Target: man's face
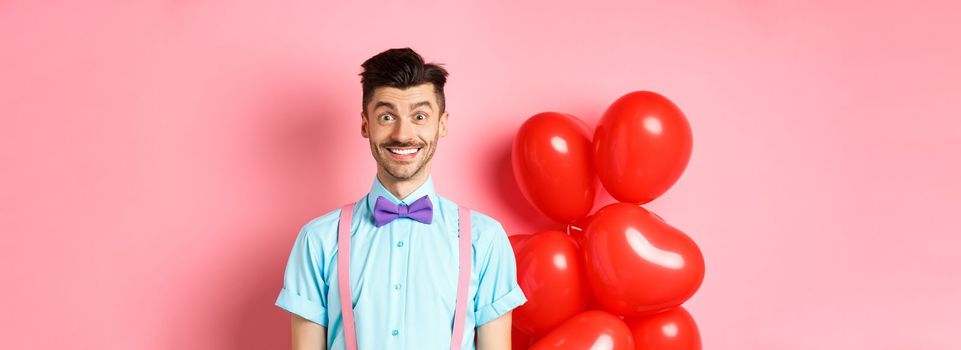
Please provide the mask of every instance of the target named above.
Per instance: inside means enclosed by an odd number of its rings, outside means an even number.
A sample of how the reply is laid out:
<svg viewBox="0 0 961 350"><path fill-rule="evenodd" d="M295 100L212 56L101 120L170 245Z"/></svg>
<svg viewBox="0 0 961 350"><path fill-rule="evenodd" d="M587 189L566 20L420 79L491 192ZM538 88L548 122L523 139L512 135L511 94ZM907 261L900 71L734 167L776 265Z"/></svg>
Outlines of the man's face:
<svg viewBox="0 0 961 350"><path fill-rule="evenodd" d="M447 135L447 111L440 115L433 84L426 83L406 89L387 87L376 88L368 105L366 115L362 111L362 136L369 139L372 154L381 171L397 180L407 180L419 175L429 173L431 160L434 154L438 139Z"/></svg>

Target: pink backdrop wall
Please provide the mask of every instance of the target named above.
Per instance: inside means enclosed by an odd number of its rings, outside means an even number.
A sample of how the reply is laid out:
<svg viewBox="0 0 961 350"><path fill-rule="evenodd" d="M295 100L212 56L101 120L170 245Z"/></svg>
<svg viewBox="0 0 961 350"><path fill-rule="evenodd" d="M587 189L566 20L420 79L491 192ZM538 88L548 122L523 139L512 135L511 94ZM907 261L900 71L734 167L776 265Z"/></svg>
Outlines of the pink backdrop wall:
<svg viewBox="0 0 961 350"><path fill-rule="evenodd" d="M696 137L690 167L671 191L647 206L697 240L707 260L707 275L699 292L685 304L698 322L706 349L956 349L961 347L961 272L959 211L961 207L961 126L958 102L961 91L961 27L956 4L852 2L710 2L673 4L580 2L498 3L425 1L370 3L287 1L79 1L50 4L33 1L0 1L0 198L0 248L0 348L165 349L277 349L289 347L288 314L273 306L291 245L299 227L308 220L366 192L375 168L358 128L360 62L385 48L411 46L429 60L445 63L452 74L447 88L451 135L442 141L435 159L434 179L441 194L498 217L513 235L553 227L522 200L509 171L509 145L515 130L529 115L549 110L571 113L593 124L611 101L631 90L653 90L668 96L688 114Z"/></svg>

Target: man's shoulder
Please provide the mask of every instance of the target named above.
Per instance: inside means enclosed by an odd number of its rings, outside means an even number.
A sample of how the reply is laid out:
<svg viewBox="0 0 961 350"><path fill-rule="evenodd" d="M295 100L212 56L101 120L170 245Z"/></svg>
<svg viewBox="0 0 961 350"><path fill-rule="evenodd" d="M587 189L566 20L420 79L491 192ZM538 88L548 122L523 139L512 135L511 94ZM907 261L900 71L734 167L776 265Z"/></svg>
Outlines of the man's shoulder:
<svg viewBox="0 0 961 350"><path fill-rule="evenodd" d="M472 225L476 228L488 231L499 231L502 233L504 230L502 225L499 221L492 217L480 211L471 208L471 215Z"/></svg>
<svg viewBox="0 0 961 350"><path fill-rule="evenodd" d="M468 206L471 211L471 225L475 243L478 241L489 242L494 240L499 236L504 236L506 239L506 232L503 226L498 220L483 212ZM439 197L443 205L456 209L458 204L450 200L443 197Z"/></svg>
<svg viewBox="0 0 961 350"><path fill-rule="evenodd" d="M342 209L339 207L308 220L301 228L301 233L308 236L310 239L322 242L329 239L336 239L337 229L339 224L339 220Z"/></svg>

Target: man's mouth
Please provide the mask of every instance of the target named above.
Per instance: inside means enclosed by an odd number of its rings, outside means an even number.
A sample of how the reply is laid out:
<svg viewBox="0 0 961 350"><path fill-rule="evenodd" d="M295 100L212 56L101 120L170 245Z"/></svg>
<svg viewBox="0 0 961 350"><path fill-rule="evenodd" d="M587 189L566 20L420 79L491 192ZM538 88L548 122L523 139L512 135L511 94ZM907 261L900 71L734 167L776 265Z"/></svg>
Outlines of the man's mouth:
<svg viewBox="0 0 961 350"><path fill-rule="evenodd" d="M410 147L398 148L390 147L392 148L387 148L393 158L400 160L406 160L413 159L417 155L421 148L414 148Z"/></svg>

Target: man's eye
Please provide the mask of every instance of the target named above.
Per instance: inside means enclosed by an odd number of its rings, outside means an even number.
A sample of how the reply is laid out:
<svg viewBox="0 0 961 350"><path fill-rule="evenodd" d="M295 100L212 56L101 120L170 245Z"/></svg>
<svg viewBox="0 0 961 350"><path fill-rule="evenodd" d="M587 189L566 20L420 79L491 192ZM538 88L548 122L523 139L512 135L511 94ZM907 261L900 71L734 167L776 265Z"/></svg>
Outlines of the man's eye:
<svg viewBox="0 0 961 350"><path fill-rule="evenodd" d="M425 114L421 113L416 115L416 119L420 120L424 120L428 118L427 117Z"/></svg>
<svg viewBox="0 0 961 350"><path fill-rule="evenodd" d="M382 115L381 118L383 120L392 120L393 118L393 116L388 114L384 114L386 115Z"/></svg>

